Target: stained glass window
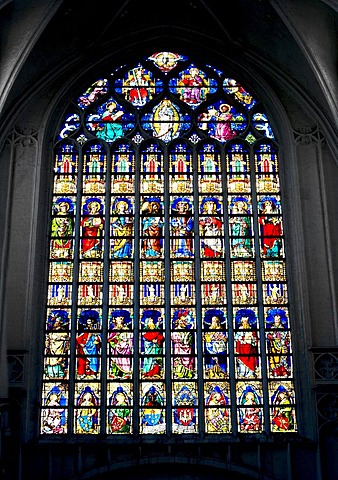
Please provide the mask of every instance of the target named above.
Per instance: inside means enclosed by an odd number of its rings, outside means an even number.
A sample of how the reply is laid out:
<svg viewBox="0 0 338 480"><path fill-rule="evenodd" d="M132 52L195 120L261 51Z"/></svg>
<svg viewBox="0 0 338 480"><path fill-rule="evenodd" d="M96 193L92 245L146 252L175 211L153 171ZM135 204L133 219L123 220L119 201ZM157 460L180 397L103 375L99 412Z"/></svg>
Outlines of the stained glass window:
<svg viewBox="0 0 338 480"><path fill-rule="evenodd" d="M223 72L208 65L197 65L185 56L168 52L159 52L134 65L121 67L89 83L69 106L58 128L55 142L47 298L46 304L44 360L40 433L44 435L185 435L253 434L296 431L293 355L287 275L287 258L283 225L283 204L280 186L278 145L263 106L246 88Z"/></svg>

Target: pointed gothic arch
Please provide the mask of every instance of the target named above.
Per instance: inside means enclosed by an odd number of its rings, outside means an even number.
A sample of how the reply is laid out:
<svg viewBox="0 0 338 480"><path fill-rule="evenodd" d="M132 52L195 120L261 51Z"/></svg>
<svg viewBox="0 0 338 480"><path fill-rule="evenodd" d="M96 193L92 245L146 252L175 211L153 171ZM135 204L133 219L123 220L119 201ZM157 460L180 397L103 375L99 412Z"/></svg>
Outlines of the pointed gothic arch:
<svg viewBox="0 0 338 480"><path fill-rule="evenodd" d="M88 88L71 103L60 122L55 139L51 227L40 435L102 435L111 437L141 435L223 435L228 436L297 432L290 308L287 277L288 263L284 239L283 201L280 183L278 144L263 105L259 100L227 73L208 65L196 65L191 58L169 52L159 52L133 65L126 65L90 82Z"/></svg>

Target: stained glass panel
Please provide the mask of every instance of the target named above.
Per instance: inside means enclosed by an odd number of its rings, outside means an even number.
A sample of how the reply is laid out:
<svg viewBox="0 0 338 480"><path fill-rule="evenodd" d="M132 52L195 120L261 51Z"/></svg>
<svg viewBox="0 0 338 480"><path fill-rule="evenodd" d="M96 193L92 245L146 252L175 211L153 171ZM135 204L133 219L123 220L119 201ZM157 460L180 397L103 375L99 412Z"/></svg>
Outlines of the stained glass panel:
<svg viewBox="0 0 338 480"><path fill-rule="evenodd" d="M185 56L170 52L158 52L136 63L109 71L100 78L87 81L60 123L55 142L51 196L49 254L46 295L45 335L43 353L40 434L45 435L83 435L134 436L182 435L223 436L237 440L237 435L271 434L297 431L292 334L292 309L289 298L287 244L285 240L284 210L280 179L278 146L263 104L241 83L210 65L197 65Z"/></svg>

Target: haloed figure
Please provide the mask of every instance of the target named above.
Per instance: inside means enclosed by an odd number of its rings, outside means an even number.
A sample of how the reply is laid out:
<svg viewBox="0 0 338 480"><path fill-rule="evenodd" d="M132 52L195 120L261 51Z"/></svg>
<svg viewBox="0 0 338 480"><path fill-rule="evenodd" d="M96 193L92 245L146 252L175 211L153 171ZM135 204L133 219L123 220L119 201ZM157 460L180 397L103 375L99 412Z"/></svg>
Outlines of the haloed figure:
<svg viewBox="0 0 338 480"><path fill-rule="evenodd" d="M83 257L88 258L99 258L102 253L102 237L101 239L104 224L104 220L100 215L101 208L101 204L97 201L93 200L87 204L87 208L88 212L84 217L81 223L82 231L82 253Z"/></svg>

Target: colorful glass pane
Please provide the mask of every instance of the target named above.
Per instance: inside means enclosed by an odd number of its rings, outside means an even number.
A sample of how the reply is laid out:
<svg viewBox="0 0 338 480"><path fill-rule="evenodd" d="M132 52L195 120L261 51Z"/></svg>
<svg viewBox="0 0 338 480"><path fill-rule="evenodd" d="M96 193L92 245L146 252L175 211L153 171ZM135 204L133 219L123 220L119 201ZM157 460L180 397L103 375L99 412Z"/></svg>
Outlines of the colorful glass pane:
<svg viewBox="0 0 338 480"><path fill-rule="evenodd" d="M67 110L57 134L54 152L43 364L40 435L130 435L135 437L167 434L205 436L230 435L269 434L297 431L292 334L292 313L289 298L287 245L284 235L283 200L279 176L278 148L263 106L246 88L220 70L209 65L198 67L186 57L172 52L159 52L133 65L121 67L91 82Z"/></svg>
<svg viewBox="0 0 338 480"><path fill-rule="evenodd" d="M152 72L142 67L142 65L139 65L125 73L124 79L119 79L115 80L115 91L124 97L124 99L131 103L133 106L140 107L144 106L147 103L162 92L163 88L163 83L161 80L154 78Z"/></svg>
<svg viewBox="0 0 338 480"><path fill-rule="evenodd" d="M203 102L207 100L208 96L216 91L217 87L217 83L215 79L208 77L206 73L193 65L191 65L186 69L179 73L179 77L170 79L169 82L169 90L173 93L179 95L180 100L186 103L193 108L195 108Z"/></svg>

